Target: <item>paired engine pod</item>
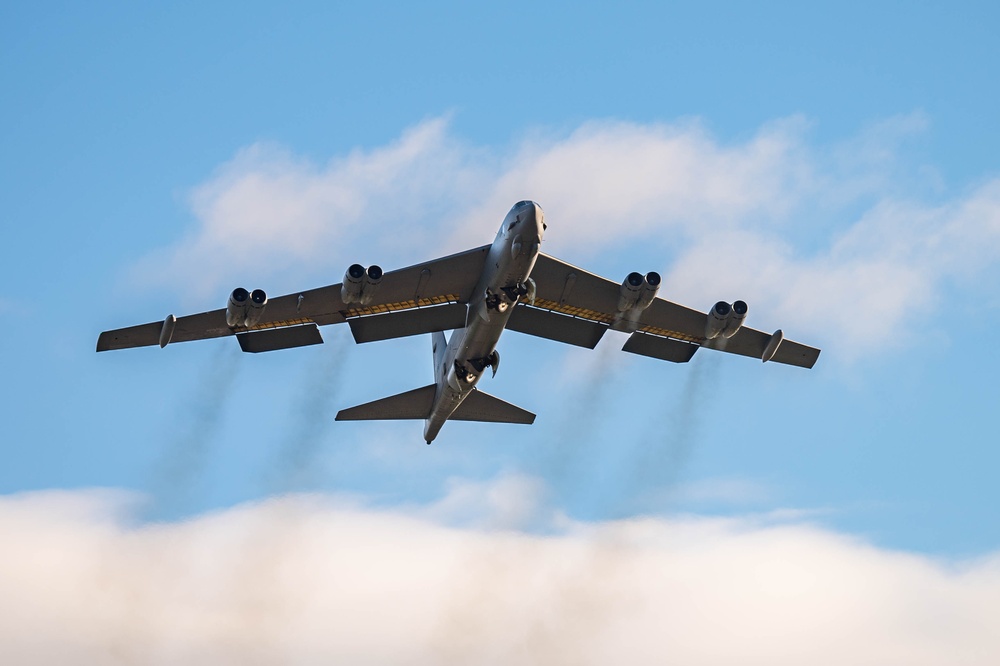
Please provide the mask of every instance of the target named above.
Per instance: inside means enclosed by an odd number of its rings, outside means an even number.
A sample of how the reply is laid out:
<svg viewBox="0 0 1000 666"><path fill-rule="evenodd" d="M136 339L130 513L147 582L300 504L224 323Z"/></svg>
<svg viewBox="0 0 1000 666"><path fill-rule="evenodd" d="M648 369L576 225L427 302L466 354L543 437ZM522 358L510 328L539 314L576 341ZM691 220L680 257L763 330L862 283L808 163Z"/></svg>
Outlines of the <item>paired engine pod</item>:
<svg viewBox="0 0 1000 666"><path fill-rule="evenodd" d="M382 269L376 265L366 268L358 264L353 264L346 271L342 285L341 295L342 301L346 304L366 304L370 302L382 281L383 273Z"/></svg>
<svg viewBox="0 0 1000 666"><path fill-rule="evenodd" d="M709 339L714 339L720 336L727 339L736 334L741 327L749 309L747 305L743 300L737 300L732 304L722 301L717 302L708 313L705 337Z"/></svg>
<svg viewBox="0 0 1000 666"><path fill-rule="evenodd" d="M255 289L252 293L241 287L235 289L231 294L227 303L226 314L227 325L232 328L253 326L260 321L267 303L267 296L263 290Z"/></svg>

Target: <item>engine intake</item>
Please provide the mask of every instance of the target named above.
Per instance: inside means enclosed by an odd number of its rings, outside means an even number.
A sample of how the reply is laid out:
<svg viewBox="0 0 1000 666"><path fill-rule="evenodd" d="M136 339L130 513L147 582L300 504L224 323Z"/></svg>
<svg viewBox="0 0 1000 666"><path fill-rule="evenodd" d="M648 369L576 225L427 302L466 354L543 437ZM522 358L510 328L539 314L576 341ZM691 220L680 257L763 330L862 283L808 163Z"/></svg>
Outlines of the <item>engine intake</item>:
<svg viewBox="0 0 1000 666"><path fill-rule="evenodd" d="M226 314L227 325L232 328L244 325L248 308L250 293L245 289L241 287L233 290L227 303Z"/></svg>
<svg viewBox="0 0 1000 666"><path fill-rule="evenodd" d="M705 337L708 339L713 339L719 336L725 328L727 322L732 309L729 303L719 301L709 311Z"/></svg>
<svg viewBox="0 0 1000 666"><path fill-rule="evenodd" d="M376 265L371 265L366 271L361 296L361 303L366 304L370 303L378 289L382 281L383 275L382 269Z"/></svg>
<svg viewBox="0 0 1000 666"><path fill-rule="evenodd" d="M728 321L724 329L721 334L726 339L733 337L741 327L747 315L748 307L744 301L738 300L732 304L732 310Z"/></svg>
<svg viewBox="0 0 1000 666"><path fill-rule="evenodd" d="M344 303L348 304L360 302L362 289L366 272L365 268L359 264L354 264L349 267L345 273L342 285L341 296Z"/></svg>
<svg viewBox="0 0 1000 666"><path fill-rule="evenodd" d="M345 304L367 304L371 302L382 281L383 273L382 269L376 265L369 266L367 269L359 264L353 264L346 271L342 285L341 298Z"/></svg>
<svg viewBox="0 0 1000 666"><path fill-rule="evenodd" d="M250 295L249 303L244 326L251 327L258 323L262 317L265 308L267 304L267 297L265 292L260 289L255 289Z"/></svg>
<svg viewBox="0 0 1000 666"><path fill-rule="evenodd" d="M717 302L708 313L705 338L710 339L721 337L728 339L737 333L746 317L748 310L748 305L744 301L738 300L731 305L723 301Z"/></svg>
<svg viewBox="0 0 1000 666"><path fill-rule="evenodd" d="M634 306L636 309L643 310L647 308L651 305L657 294L661 282L661 278L659 274L655 272L648 272L644 278L641 292Z"/></svg>
<svg viewBox="0 0 1000 666"><path fill-rule="evenodd" d="M620 312L624 312L632 308L641 296L644 284L644 276L636 271L628 274L621 286L617 309Z"/></svg>
<svg viewBox="0 0 1000 666"><path fill-rule="evenodd" d="M233 290L228 300L226 311L226 317L227 325L232 328L253 326L259 322L263 314L267 301L266 293L262 290L256 289L252 293L240 287Z"/></svg>

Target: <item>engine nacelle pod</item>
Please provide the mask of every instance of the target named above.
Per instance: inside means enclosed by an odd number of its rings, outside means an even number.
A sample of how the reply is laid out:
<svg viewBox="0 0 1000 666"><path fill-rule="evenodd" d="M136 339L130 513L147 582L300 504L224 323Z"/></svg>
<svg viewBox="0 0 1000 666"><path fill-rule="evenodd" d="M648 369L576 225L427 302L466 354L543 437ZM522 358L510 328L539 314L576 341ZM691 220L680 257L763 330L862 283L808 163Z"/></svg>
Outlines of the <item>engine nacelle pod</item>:
<svg viewBox="0 0 1000 666"><path fill-rule="evenodd" d="M725 328L732 312L732 307L729 303L722 301L718 301L711 309L708 314L705 337L708 339L713 339L719 336Z"/></svg>
<svg viewBox="0 0 1000 666"><path fill-rule="evenodd" d="M364 279L361 292L361 304L367 304L371 302L379 287L382 281L383 273L382 269L376 265L372 265L367 268Z"/></svg>
<svg viewBox="0 0 1000 666"><path fill-rule="evenodd" d="M651 305L657 294L661 281L661 276L655 272L648 272L644 278L641 292L636 302L634 307L639 310L643 310L647 308Z"/></svg>
<svg viewBox="0 0 1000 666"><path fill-rule="evenodd" d="M721 336L727 339L733 337L741 327L746 317L748 310L747 304L744 301L738 300L732 304L731 312L725 327L721 332Z"/></svg>
<svg viewBox="0 0 1000 666"><path fill-rule="evenodd" d="M358 264L353 264L348 269L343 279L341 294L342 301L346 304L367 304L371 302L381 283L383 275L382 269L377 264L366 268Z"/></svg>
<svg viewBox="0 0 1000 666"><path fill-rule="evenodd" d="M267 304L267 297L265 292L259 288L250 293L249 302L244 325L247 327L251 327L257 324L261 319Z"/></svg>
<svg viewBox="0 0 1000 666"><path fill-rule="evenodd" d="M228 301L226 311L226 320L229 327L233 328L245 325L250 299L250 293L245 289L241 287L233 290Z"/></svg>
<svg viewBox="0 0 1000 666"><path fill-rule="evenodd" d="M621 286L617 310L620 312L624 312L630 309L635 305L642 293L644 283L644 279L643 275L637 272L632 272L626 277Z"/></svg>
<svg viewBox="0 0 1000 666"><path fill-rule="evenodd" d="M341 294L342 300L345 304L360 303L362 289L366 275L365 268L359 264L353 264L347 270L344 276Z"/></svg>

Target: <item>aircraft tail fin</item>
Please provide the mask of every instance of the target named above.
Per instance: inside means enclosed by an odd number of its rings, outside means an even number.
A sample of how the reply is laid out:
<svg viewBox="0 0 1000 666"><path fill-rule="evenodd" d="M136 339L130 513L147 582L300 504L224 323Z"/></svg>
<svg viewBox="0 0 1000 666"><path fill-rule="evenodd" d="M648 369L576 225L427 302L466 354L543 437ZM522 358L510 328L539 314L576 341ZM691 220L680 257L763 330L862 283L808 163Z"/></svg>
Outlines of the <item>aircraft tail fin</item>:
<svg viewBox="0 0 1000 666"><path fill-rule="evenodd" d="M436 389L436 385L432 384L420 388L342 410L336 416L336 421L359 420L422 420L428 417L432 408Z"/></svg>
<svg viewBox="0 0 1000 666"><path fill-rule="evenodd" d="M453 420L506 423L531 424L535 421L536 415L512 404L479 390L474 390L465 398L450 418Z"/></svg>

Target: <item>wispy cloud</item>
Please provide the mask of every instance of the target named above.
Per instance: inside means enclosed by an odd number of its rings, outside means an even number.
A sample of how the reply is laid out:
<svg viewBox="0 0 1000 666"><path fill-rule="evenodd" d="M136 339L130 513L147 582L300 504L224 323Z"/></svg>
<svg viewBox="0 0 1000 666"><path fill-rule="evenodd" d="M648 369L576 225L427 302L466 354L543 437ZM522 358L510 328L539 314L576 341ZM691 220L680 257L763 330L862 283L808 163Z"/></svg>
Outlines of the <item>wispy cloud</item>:
<svg viewBox="0 0 1000 666"><path fill-rule="evenodd" d="M859 357L900 343L912 319L932 312L945 284L977 275L1000 260L1000 180L990 180L948 199L932 169L906 161L904 140L927 129L927 119L917 114L888 119L834 145L819 145L810 138L809 122L797 117L771 122L749 138L722 142L696 121L646 124L593 121L562 137L540 133L506 148L474 146L452 135L444 118L421 123L384 147L355 151L318 166L277 146L255 145L245 149L191 194L194 228L173 246L156 252L135 268L139 277L183 287L200 306L211 293L221 304L227 290L238 284L290 290L339 280L348 263L381 263L386 269L485 243L512 202L528 197L543 203L550 226L545 249L571 261L586 261L598 254L618 251L672 257L673 265L663 267L669 296L703 309L719 298L748 300L752 305L751 323L782 325L797 336Z"/></svg>
<svg viewBox="0 0 1000 666"><path fill-rule="evenodd" d="M455 527L446 520L394 510L377 510L323 496L293 496L245 505L177 523L132 524L129 497L107 492L75 491L0 496L0 530L6 537L0 553L0 649L10 663L59 664L71 654L73 663L412 663L676 663L726 664L750 661L773 664L896 663L900 664L993 663L1000 652L993 620L1000 612L1000 554L973 561L944 561L882 549L815 526L775 519L647 519L595 524L567 524L549 535ZM454 483L451 498L472 497L473 514L492 490ZM520 481L506 477L494 489L497 493L518 490Z"/></svg>

